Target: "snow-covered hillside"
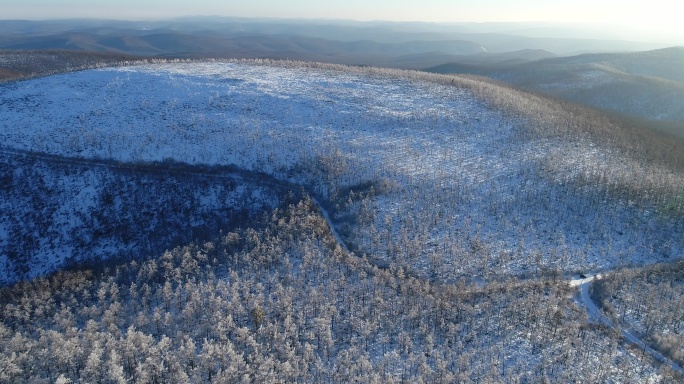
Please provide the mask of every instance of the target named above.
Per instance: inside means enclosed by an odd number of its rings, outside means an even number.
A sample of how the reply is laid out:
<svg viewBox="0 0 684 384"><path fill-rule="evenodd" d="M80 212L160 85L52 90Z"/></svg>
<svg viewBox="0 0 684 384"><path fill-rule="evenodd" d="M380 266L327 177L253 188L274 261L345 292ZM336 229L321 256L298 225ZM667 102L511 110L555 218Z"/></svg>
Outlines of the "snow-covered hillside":
<svg viewBox="0 0 684 384"><path fill-rule="evenodd" d="M632 175L627 165L632 161L610 147L581 136L536 135L529 117L506 114L469 90L449 84L362 70L345 71L298 66L233 63L184 63L92 70L3 85L0 89L0 139L7 147L57 155L135 162L172 160L192 164L233 165L306 186L310 192L322 197L354 250L378 262L399 264L418 275L448 281L464 275L554 270L601 269L620 264L649 262L682 256L684 225L681 220L660 213L670 197L667 185L678 185L683 175L666 170L648 177L662 190L639 194L621 187Z"/></svg>
<svg viewBox="0 0 684 384"><path fill-rule="evenodd" d="M559 70L557 76L546 81L530 82L529 88L578 103L642 118L674 122L684 122L684 112L681 101L684 97L684 83L655 77L628 74L607 66L596 64L596 65L569 69L565 72ZM568 76L566 72L572 72L573 76Z"/></svg>
<svg viewBox="0 0 684 384"><path fill-rule="evenodd" d="M246 223L259 214L270 211L278 205L285 191L268 183L257 183L238 172L217 172L202 174L195 168L169 164L130 166L102 161L83 161L4 150L0 150L0 179L2 183L0 198L0 285L49 273L73 264L111 259L123 260L155 257L172 247L198 240L202 241L211 240L221 232Z"/></svg>
<svg viewBox="0 0 684 384"><path fill-rule="evenodd" d="M545 382L672 382L679 374L624 343L612 330L592 324L578 293L560 273L591 272L681 258L684 247L684 176L665 148L658 158L642 156L649 143L629 144L632 137L608 121L575 108L477 79L385 70L283 62L195 62L91 70L0 85L0 283L46 274L69 264L114 259L106 268L81 268L0 288L0 382L50 381L219 382L239 380L309 382Z"/></svg>

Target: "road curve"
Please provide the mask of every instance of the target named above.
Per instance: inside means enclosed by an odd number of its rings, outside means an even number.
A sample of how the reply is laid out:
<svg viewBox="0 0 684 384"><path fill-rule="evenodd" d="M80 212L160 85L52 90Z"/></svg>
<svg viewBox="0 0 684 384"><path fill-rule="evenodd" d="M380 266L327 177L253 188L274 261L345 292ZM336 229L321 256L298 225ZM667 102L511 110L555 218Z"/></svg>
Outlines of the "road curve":
<svg viewBox="0 0 684 384"><path fill-rule="evenodd" d="M331 231L337 242L340 246L345 252L350 253L349 249L344 241L337 231L331 219L327 210L319 203L317 199L312 196L311 195L311 199L318 208L322 214L329 226Z"/></svg>
<svg viewBox="0 0 684 384"><path fill-rule="evenodd" d="M633 333L620 327L619 324L614 324L612 320L602 314L595 302L590 298L589 290L591 283L597 276L588 276L580 280L572 280L570 284L578 286L582 300L587 310L590 321L601 323L615 329L620 332L623 337L629 342L637 346L662 364L666 364L675 371L684 376L684 369L679 365L659 352L650 347Z"/></svg>

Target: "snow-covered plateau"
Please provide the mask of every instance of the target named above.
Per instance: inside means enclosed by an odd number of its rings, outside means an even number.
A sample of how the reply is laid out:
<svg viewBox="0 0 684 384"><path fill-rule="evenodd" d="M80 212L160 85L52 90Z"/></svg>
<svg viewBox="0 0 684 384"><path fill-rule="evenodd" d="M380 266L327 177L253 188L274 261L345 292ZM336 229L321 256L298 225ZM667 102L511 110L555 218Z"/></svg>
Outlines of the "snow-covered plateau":
<svg viewBox="0 0 684 384"><path fill-rule="evenodd" d="M0 284L23 280L0 291L0 382L98 382L510 382L669 382L680 378L678 371L623 341L614 329L590 320L604 316L588 295L593 274L609 276L616 267L639 266L681 258L684 247L684 175L675 167L630 153L604 120L590 121L579 110L477 79L368 68L283 62L231 61L151 64L90 70L0 84ZM95 266L30 280L77 263Z"/></svg>
<svg viewBox="0 0 684 384"><path fill-rule="evenodd" d="M0 87L0 140L6 148L86 159L107 159L130 163L166 161L206 165L232 165L305 186L330 207L333 219L355 252L383 264L395 263L420 276L449 282L462 276L549 271L598 270L618 265L648 263L681 257L684 223L658 209L667 196L654 203L621 192L612 172L627 163L615 150L581 137L573 138L530 134L530 117L507 115L468 89L449 84L370 71L222 62L161 64L91 70L5 84ZM668 173L661 177L681 181L681 175Z"/></svg>

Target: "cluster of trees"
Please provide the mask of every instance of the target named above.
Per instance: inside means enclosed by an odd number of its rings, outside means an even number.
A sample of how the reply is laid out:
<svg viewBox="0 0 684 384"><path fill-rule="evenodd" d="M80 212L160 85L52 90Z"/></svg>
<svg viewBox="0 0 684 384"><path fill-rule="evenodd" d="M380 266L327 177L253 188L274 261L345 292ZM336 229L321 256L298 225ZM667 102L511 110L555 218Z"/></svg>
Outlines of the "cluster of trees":
<svg viewBox="0 0 684 384"><path fill-rule="evenodd" d="M592 294L601 305L604 312L624 327L635 330L648 344L670 358L681 366L684 362L684 261L677 261L672 263L655 265L642 268L629 268L616 271L597 281L593 285Z"/></svg>
<svg viewBox="0 0 684 384"><path fill-rule="evenodd" d="M436 285L409 276L395 265L382 270L342 250L311 199L274 210L260 225L224 234L213 241L176 248L155 259L102 266L98 269L64 272L0 289L0 381L7 382L208 382L513 382L632 381L667 381L673 379L672 372L657 372L648 363L620 350L617 339L585 325L586 315L573 303L567 284L550 279L512 280L480 287L468 284Z"/></svg>
<svg viewBox="0 0 684 384"><path fill-rule="evenodd" d="M523 91L485 77L462 75L447 75L387 68L361 67L333 64L261 59L173 59L151 58L110 53L57 50L15 51L0 50L1 65L0 70L7 74L43 75L110 66L131 66L144 64L221 62L287 68L300 70L325 71L387 79L407 79L418 84L437 84L467 90L496 110L504 112L508 118L515 120L523 119L526 126L536 135L547 137L569 136L574 140L585 138L611 146L630 157L635 157L648 163L657 162L678 166L684 164L684 145L681 141L673 142L672 137L647 128L641 124L632 124L618 116L612 116L588 108ZM623 182L630 183L627 177Z"/></svg>
<svg viewBox="0 0 684 384"><path fill-rule="evenodd" d="M150 62L154 60L138 56L117 53L50 49L44 50L0 50L0 82L61 73L107 66L127 65Z"/></svg>

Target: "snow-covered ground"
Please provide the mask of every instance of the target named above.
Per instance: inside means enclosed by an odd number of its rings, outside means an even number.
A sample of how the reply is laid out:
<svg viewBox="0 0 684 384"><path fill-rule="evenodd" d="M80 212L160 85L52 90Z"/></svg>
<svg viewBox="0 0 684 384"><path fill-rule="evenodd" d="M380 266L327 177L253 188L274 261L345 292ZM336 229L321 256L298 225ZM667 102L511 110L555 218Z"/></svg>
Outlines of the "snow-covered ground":
<svg viewBox="0 0 684 384"><path fill-rule="evenodd" d="M635 333L616 324L610 319L603 315L592 299L589 292L590 286L594 279L600 279L602 275L589 275L583 278L575 279L571 280L570 285L579 287L580 295L583 303L586 308L590 320L595 322L602 323L609 327L614 328L630 343L636 346L643 351L651 356L660 363L668 365L673 370L684 376L684 369L679 365L652 348L639 338Z"/></svg>
<svg viewBox="0 0 684 384"><path fill-rule="evenodd" d="M47 274L76 262L85 262L95 260L141 258L160 255L164 250L196 240L209 240L232 227L245 223L240 221L277 207L283 193L267 184L256 184L236 173L210 175L171 173L168 164L145 169L101 162L64 159L57 161L53 158L11 152L7 153L0 149L0 214L0 285Z"/></svg>
<svg viewBox="0 0 684 384"><path fill-rule="evenodd" d="M577 142L529 135L526 119L506 116L463 88L406 78L301 67L252 65L236 63L185 63L92 70L8 84L0 87L0 141L9 147L52 154L91 158L106 158L128 162L172 160L195 164L230 164L308 186L311 192L339 207L332 218L340 223L359 217L362 204L370 204L373 213L364 221L359 219L343 234L359 253L405 266L418 274L444 280L490 271L526 273L546 269L566 270L607 268L620 264L649 262L682 256L683 222L658 215L655 206L613 197L600 181L606 176L596 164L613 164L622 161L606 148L579 138ZM347 197L334 195L338 191L348 191L384 179L391 187L366 201L345 202Z"/></svg>

